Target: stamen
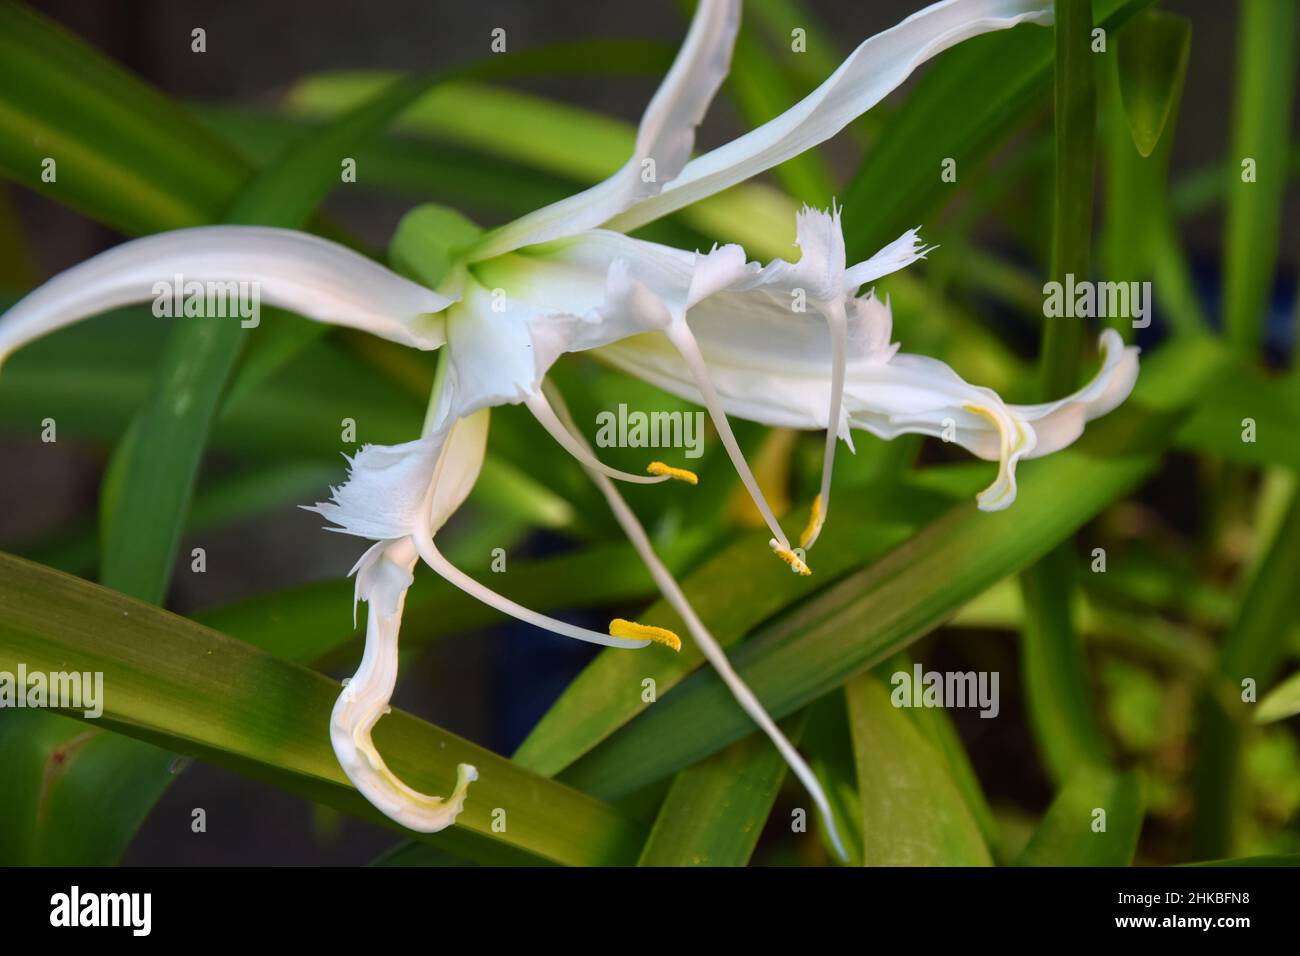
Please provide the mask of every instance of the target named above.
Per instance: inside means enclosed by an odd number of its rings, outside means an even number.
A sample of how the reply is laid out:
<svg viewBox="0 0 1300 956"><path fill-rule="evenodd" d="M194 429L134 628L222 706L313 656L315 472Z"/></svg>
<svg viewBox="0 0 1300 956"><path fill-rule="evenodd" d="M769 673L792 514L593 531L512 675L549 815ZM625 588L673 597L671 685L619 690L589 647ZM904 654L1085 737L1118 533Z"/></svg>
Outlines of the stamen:
<svg viewBox="0 0 1300 956"><path fill-rule="evenodd" d="M769 541L769 546L777 556L801 576L808 576L812 573L810 567L790 548L781 546L777 540L773 539Z"/></svg>
<svg viewBox="0 0 1300 956"><path fill-rule="evenodd" d="M627 639L647 639L664 645L675 651L681 651L681 641L679 636L670 630L654 626L646 625L620 618L616 618L609 624L609 632L611 636Z"/></svg>
<svg viewBox="0 0 1300 956"><path fill-rule="evenodd" d="M784 549L789 550L789 541L779 524L759 487L732 431L720 398L713 384L698 344L684 319L678 319L664 332L685 361L733 465L772 534Z"/></svg>
<svg viewBox="0 0 1300 956"><path fill-rule="evenodd" d="M818 506L814 508L812 521L801 537L801 547L811 549L818 537L829 510L830 492L834 461L839 439L839 429L842 412L847 346L846 316L843 301L835 302L824 312L830 331L832 354L832 369L831 392L819 495L817 499Z"/></svg>
<svg viewBox="0 0 1300 956"><path fill-rule="evenodd" d="M450 563L437 548L427 530L415 532L413 539L421 557L437 573L447 581L481 602L517 619L548 631L578 640L616 648L635 649L647 646L652 640L648 637L625 639L577 626L528 609L503 596L470 577Z"/></svg>
<svg viewBox="0 0 1300 956"><path fill-rule="evenodd" d="M769 715L761 703L732 667L723 649L702 622L671 573L656 554L642 525L628 506L614 483L598 471L590 470L591 476L606 498L614 515L643 561L663 596L684 621L704 656L715 669L744 711L771 740L818 807L834 848L842 860L847 861L848 856L833 817L827 797L815 774ZM561 414L568 418L563 404L557 400Z"/></svg>
<svg viewBox="0 0 1300 956"><path fill-rule="evenodd" d="M687 469L671 466L661 461L653 461L647 467L647 472L652 475L665 476L672 479L682 481L692 485L697 485L699 480L697 474Z"/></svg>
<svg viewBox="0 0 1300 956"><path fill-rule="evenodd" d="M576 439L572 431L560 422L550 404L541 392L529 397L525 403L536 419L558 443L584 466L596 469L612 478L639 484L658 484L678 476L652 471L650 476L634 474L615 469L598 460L591 451Z"/></svg>
<svg viewBox="0 0 1300 956"><path fill-rule="evenodd" d="M800 546L806 550L816 538L822 525L822 497L819 493L813 501L808 522L800 538Z"/></svg>

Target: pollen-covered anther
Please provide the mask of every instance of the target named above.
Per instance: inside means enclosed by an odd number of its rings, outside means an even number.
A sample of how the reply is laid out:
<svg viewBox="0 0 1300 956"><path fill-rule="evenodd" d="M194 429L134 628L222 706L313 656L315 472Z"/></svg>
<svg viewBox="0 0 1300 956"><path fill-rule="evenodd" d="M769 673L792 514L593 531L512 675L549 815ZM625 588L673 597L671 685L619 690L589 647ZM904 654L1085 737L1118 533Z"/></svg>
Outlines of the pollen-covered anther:
<svg viewBox="0 0 1300 956"><path fill-rule="evenodd" d="M697 474L687 469L672 466L660 461L652 461L647 467L647 473L656 476L664 476L693 485L697 485L699 480Z"/></svg>
<svg viewBox="0 0 1300 956"><path fill-rule="evenodd" d="M813 501L808 522L800 537L800 546L806 548L816 538L821 527L822 505L822 498L819 493Z"/></svg>
<svg viewBox="0 0 1300 956"><path fill-rule="evenodd" d="M616 618L609 623L609 634L613 637L634 640L649 640L666 646L675 651L681 651L681 640L677 634L668 629L654 626L646 625L620 618Z"/></svg>
<svg viewBox="0 0 1300 956"><path fill-rule="evenodd" d="M808 576L812 573L810 568L802 558L794 551L781 545L776 539L770 539L769 545L775 554L801 576Z"/></svg>

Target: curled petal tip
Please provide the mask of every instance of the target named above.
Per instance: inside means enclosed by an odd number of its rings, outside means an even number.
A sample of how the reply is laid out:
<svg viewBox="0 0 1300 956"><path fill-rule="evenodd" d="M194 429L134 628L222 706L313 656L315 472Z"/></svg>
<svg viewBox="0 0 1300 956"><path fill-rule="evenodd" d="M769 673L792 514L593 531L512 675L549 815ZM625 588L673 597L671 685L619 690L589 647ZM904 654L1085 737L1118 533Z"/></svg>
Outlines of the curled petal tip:
<svg viewBox="0 0 1300 956"><path fill-rule="evenodd" d="M357 673L344 685L331 714L329 727L332 746L345 774L368 801L389 818L417 832L438 832L453 824L464 807L470 785L477 777L476 767L460 763L454 789L448 798L424 794L407 785L388 767L370 737L375 724L391 710L389 706L398 671L398 633L405 594L412 581L411 571L415 558L413 546L400 542L384 542L369 551L358 570L358 597L368 602L366 649Z"/></svg>
<svg viewBox="0 0 1300 956"><path fill-rule="evenodd" d="M475 766L462 763L457 767L457 779L452 793L446 798L420 793L402 782L388 767L372 743L368 726L354 726L348 714L356 714L358 698L348 687L344 689L335 708L335 715L331 723L331 736L336 754L347 776L369 802L391 819L416 832L438 832L452 825L464 808L470 784L479 778ZM368 715L363 721L372 725L380 713Z"/></svg>

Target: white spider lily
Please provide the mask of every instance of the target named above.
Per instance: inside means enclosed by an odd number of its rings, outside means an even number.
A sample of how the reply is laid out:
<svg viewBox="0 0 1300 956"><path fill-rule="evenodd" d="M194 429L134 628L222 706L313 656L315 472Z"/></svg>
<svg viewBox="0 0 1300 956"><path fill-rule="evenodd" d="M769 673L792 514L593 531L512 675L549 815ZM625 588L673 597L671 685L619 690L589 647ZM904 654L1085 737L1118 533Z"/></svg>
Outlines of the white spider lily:
<svg viewBox="0 0 1300 956"><path fill-rule="evenodd" d="M700 0L683 48L642 119L633 156L610 180L483 236L460 255L434 292L341 247L297 232L249 227L209 227L175 232L124 244L48 281L0 319L0 360L38 335L109 308L153 297L156 284L178 274L195 280L257 282L264 300L321 321L358 328L419 349L447 348L423 437L402 446L366 446L352 459L348 480L314 508L346 532L375 541L356 566L356 597L368 603L366 651L331 718L331 739L345 772L363 794L390 817L417 830L436 831L455 821L477 772L464 764L447 800L414 792L390 772L371 742L370 731L388 707L396 676L398 631L404 597L418 559L459 588L509 615L567 636L611 646L681 645L672 632L619 620L604 635L537 614L498 595L451 565L434 544L437 531L468 494L482 463L490 407L525 402L543 426L590 471L662 591L744 708L775 743L814 798L839 846L825 796L810 770L739 677L662 564L610 479L650 482L695 476L656 462L645 476L616 471L599 462L546 385L545 374L562 353L586 350L706 406L742 480L771 528L773 549L797 571L808 573L761 493L728 424L728 413L777 425L828 429L820 505L803 541L810 546L826 516L833 450L855 425L887 438L906 431L945 435L950 420L954 438L978 455L1000 461L999 480L981 498L982 507L1005 507L1014 497L1013 468L1018 458L1068 445L1087 421L1124 399L1137 369L1133 352L1104 341L1108 359L1094 384L1058 404L1008 407L991 391L970 386L937 360L894 354L887 305L858 290L926 254L913 230L862 264L846 266L838 213L803 212L798 220L799 261L751 264L737 245L695 254L629 238L623 232L750 177L826 140L894 89L922 62L968 37L1026 22L1050 23L1049 0L942 0L864 42L824 84L784 115L689 163L695 128L725 75L739 20L739 0Z"/></svg>

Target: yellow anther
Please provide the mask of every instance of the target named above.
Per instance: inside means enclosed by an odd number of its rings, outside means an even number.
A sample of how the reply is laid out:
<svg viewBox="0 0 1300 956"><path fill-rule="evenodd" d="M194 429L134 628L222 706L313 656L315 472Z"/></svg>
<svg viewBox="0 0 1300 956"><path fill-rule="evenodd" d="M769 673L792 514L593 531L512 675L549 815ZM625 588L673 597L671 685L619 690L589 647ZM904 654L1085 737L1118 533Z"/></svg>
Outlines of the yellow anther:
<svg viewBox="0 0 1300 956"><path fill-rule="evenodd" d="M620 618L615 618L609 625L609 633L612 637L635 640L648 640L665 645L675 651L680 651L681 641L678 635L667 629L659 627L646 625Z"/></svg>
<svg viewBox="0 0 1300 956"><path fill-rule="evenodd" d="M819 494L814 498L808 522L800 537L800 546L806 549L811 541L820 529L822 510L822 502L821 495Z"/></svg>
<svg viewBox="0 0 1300 956"><path fill-rule="evenodd" d="M783 547L773 538L769 544L775 554L801 576L808 576L812 573L810 568L800 556L790 549Z"/></svg>
<svg viewBox="0 0 1300 956"><path fill-rule="evenodd" d="M667 476L675 480L683 481L692 485L698 484L698 476L693 472L689 470L672 466L660 461L653 461L647 467L647 472L652 475L661 476Z"/></svg>

